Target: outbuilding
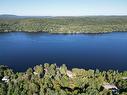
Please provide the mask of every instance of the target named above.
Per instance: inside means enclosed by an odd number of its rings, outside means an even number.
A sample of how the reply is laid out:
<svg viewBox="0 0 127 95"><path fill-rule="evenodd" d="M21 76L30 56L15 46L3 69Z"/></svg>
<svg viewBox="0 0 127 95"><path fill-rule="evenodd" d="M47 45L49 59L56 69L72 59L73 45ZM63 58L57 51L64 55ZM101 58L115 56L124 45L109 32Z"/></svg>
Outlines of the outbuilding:
<svg viewBox="0 0 127 95"><path fill-rule="evenodd" d="M119 93L119 89L113 84L106 83L102 85L104 86L103 87L108 90L111 90L113 94Z"/></svg>
<svg viewBox="0 0 127 95"><path fill-rule="evenodd" d="M9 81L9 76L4 76L2 79L2 81L7 82Z"/></svg>

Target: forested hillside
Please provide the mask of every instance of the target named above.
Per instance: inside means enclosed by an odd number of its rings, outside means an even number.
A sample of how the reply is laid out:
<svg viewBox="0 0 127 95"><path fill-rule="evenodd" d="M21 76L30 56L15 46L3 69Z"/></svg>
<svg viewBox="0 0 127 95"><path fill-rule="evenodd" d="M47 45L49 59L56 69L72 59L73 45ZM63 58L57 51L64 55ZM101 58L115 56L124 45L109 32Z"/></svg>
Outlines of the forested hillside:
<svg viewBox="0 0 127 95"><path fill-rule="evenodd" d="M91 70L89 70L74 68L72 70L68 70L66 66L66 65L63 64L63 65L59 67L54 64L47 64L47 63L43 65L37 65L33 68L29 68L26 72L12 72L14 71L6 66L0 66L0 95L126 95L127 93L127 71L121 72L111 70L107 71Z"/></svg>
<svg viewBox="0 0 127 95"><path fill-rule="evenodd" d="M7 19L7 16L5 20L2 16L2 18L0 18L0 32L13 32L17 31L32 32L41 32L58 33L99 33L108 32L112 32L116 31L121 32L127 31L127 16L98 16L80 17L43 17L36 17L24 18L20 17L19 19L17 16L15 20L13 15L13 19Z"/></svg>

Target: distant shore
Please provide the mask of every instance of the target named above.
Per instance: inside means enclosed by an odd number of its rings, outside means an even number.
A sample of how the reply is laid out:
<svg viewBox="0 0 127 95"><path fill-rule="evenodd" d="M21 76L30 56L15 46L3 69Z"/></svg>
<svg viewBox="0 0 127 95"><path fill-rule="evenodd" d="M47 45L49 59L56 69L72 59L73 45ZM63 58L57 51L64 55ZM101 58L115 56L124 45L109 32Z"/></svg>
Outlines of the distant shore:
<svg viewBox="0 0 127 95"><path fill-rule="evenodd" d="M17 31L22 32L20 31L29 32L46 32L50 33L71 34L86 33L90 34L105 33L117 31L122 32L127 31L127 16L91 16L93 17L89 16L91 17L60 17L42 18L8 18L6 16L6 19L2 18L0 18L0 32L13 32Z"/></svg>

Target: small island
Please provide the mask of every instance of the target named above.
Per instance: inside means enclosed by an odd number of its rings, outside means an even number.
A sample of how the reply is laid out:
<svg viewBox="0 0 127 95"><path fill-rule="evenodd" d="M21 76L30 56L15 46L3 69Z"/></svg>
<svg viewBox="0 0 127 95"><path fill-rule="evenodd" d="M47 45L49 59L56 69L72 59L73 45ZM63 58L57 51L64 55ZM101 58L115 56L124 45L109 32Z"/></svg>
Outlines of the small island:
<svg viewBox="0 0 127 95"><path fill-rule="evenodd" d="M42 65L37 65L33 68L29 68L25 71L27 72L18 72L14 71L8 67L6 66L1 65L0 68L0 95L119 95L123 95L127 94L127 71L121 72L116 71L112 70L104 71L99 71L98 69L94 70L89 69L89 70L82 69L76 68L69 70L65 64L64 64L61 66L60 67L55 64L50 64L46 63Z"/></svg>

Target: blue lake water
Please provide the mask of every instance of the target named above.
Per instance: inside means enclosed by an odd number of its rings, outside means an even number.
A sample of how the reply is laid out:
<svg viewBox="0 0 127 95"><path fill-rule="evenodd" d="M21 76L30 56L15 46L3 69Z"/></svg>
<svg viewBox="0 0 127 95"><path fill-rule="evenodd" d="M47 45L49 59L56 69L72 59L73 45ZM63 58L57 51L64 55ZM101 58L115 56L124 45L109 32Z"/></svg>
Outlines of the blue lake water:
<svg viewBox="0 0 127 95"><path fill-rule="evenodd" d="M115 32L117 33L101 34L73 34L66 35L62 34L56 35L58 34L38 33L30 33L18 32L14 32L12 33L0 33L0 64L2 65L6 65L17 71L25 71L28 67L32 67L36 65L36 64L51 63L55 63L59 66L62 64L66 64L69 68L78 67L78 68L91 69L95 69L97 68L101 70L105 70L112 69L121 71L126 70L127 70L127 33L121 33Z"/></svg>

